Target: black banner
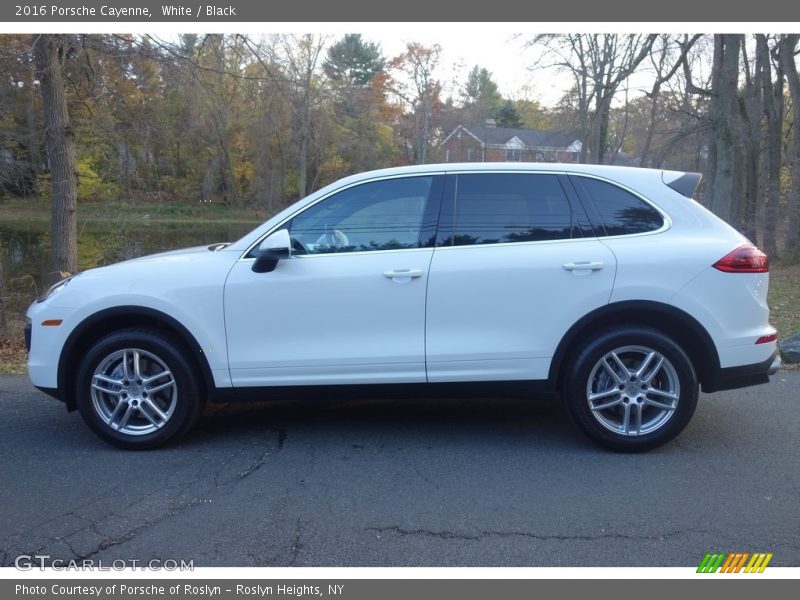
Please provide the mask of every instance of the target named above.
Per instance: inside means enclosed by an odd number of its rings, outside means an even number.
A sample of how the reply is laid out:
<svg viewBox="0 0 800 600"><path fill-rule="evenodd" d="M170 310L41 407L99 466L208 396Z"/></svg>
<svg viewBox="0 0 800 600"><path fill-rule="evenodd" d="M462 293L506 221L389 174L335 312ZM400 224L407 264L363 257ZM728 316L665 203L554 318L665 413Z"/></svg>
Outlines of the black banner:
<svg viewBox="0 0 800 600"><path fill-rule="evenodd" d="M86 600L92 598L103 600L130 600L134 598L181 600L243 600L320 598L326 600L388 600L413 598L417 600L452 598L463 600L484 600L488 598L521 599L569 597L601 598L606 597L645 597L649 600L673 600L678 597L702 593L734 599L769 594L773 597L789 597L789 590L796 587L796 581L772 579L745 579L741 577L694 579L649 580L643 579L621 581L607 580L554 580L532 579L499 580L345 579L319 579L191 580L105 580L97 579L29 580L0 580L0 598L19 600Z"/></svg>
<svg viewBox="0 0 800 600"><path fill-rule="evenodd" d="M473 21L496 22L593 22L601 23L654 21L677 22L773 22L786 23L800 21L800 4L778 0L761 0L756 7L741 0L730 0L724 3L675 0L668 2L643 2L639 0L574 0L570 2L520 2L516 0L495 0L491 3L433 2L429 0L407 0L393 3L370 0L307 0L303 2L285 2L277 0L229 0L210 3L192 0L171 2L160 0L52 0L45 2L3 2L0 8L0 21L9 23L82 22L184 22L189 23L226 22L235 23L306 22L466 22Z"/></svg>

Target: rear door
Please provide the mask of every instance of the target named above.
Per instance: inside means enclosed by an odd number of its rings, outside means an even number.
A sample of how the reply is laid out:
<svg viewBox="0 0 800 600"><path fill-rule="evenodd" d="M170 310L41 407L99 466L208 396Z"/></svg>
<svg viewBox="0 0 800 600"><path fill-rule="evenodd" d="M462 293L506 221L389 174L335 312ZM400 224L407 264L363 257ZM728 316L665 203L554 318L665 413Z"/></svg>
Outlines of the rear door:
<svg viewBox="0 0 800 600"><path fill-rule="evenodd" d="M546 379L555 348L570 326L589 312L608 303L613 287L616 265L613 253L595 237L583 208L565 176L555 173L505 172L452 173L447 176L438 236L430 270L426 306L426 363L429 382Z"/></svg>

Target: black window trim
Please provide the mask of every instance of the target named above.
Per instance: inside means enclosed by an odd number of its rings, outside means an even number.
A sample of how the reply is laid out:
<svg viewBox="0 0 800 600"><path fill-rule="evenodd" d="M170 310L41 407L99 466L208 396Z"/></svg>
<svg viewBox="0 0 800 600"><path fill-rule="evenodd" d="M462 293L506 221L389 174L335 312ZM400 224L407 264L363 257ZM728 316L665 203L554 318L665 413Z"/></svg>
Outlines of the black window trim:
<svg viewBox="0 0 800 600"><path fill-rule="evenodd" d="M458 175L477 174L506 174L529 175L555 175L575 216L584 215L591 227L591 222L588 218L585 208L573 189L573 184L566 179L564 171L531 169L493 169L491 170L468 170L448 171L445 175L441 202L439 222L435 243L436 250L451 248L466 248L517 245L526 244L547 244L579 241L596 239L596 233L592 226L593 232L590 236L582 235L576 237L550 240L538 240L507 242L500 242L488 244L461 245L457 246L453 244L453 233L455 221L455 209L456 183ZM442 243L449 238L451 242L447 244Z"/></svg>
<svg viewBox="0 0 800 600"><path fill-rule="evenodd" d="M619 182L593 174L580 172L568 171L565 175L583 206L586 214L598 238L605 239L612 239L654 235L666 231L672 227L672 221L667 213L656 204L638 192ZM608 235L604 227L594 215L596 208L593 200L575 179L580 177L594 179L622 189L642 201L657 212L662 218L662 226L650 231L613 235Z"/></svg>
<svg viewBox="0 0 800 600"><path fill-rule="evenodd" d="M437 171L408 173L370 178L354 182L335 189L315 200L297 209L263 234L243 252L238 261L254 261L256 257L251 255L268 236L282 228L295 217L319 203L339 193L354 187L369 183L415 177L432 177L431 190L423 215L423 226L427 216L433 212L440 215L446 172L438 170ZM381 252L418 251L434 247L435 240L433 244L420 245L419 247L393 250L372 250L311 255L298 255L297 258L314 258L334 256L340 256ZM420 232L420 242L425 228L421 227ZM438 233L439 218L437 217L436 225ZM429 227L429 232L433 229Z"/></svg>

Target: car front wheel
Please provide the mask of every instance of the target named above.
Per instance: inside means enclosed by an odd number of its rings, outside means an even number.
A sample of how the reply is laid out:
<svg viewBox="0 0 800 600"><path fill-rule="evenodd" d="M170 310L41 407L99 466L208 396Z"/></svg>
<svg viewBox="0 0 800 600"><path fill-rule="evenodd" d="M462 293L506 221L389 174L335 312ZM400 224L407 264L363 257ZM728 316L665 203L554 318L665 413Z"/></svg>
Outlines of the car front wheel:
<svg viewBox="0 0 800 600"><path fill-rule="evenodd" d="M199 417L204 404L192 367L184 357L186 353L178 339L151 329L126 329L111 334L101 339L90 348L79 369L76 394L78 408L84 420L99 437L117 446L129 449L154 448L185 433Z"/></svg>
<svg viewBox="0 0 800 600"><path fill-rule="evenodd" d="M613 450L633 452L650 450L674 439L687 425L695 409L698 396L698 382L692 364L682 349L672 339L658 331L642 327L626 327L601 333L592 339L576 356L565 385L565 397L570 414L578 426L594 441Z"/></svg>

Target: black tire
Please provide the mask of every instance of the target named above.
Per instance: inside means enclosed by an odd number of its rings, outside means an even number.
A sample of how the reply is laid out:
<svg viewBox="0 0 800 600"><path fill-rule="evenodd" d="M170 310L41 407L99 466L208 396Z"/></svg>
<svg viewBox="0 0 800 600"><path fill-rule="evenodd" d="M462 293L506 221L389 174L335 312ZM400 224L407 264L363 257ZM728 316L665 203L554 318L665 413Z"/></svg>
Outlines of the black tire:
<svg viewBox="0 0 800 600"><path fill-rule="evenodd" d="M75 394L78 409L87 425L103 440L120 448L138 450L158 447L183 435L194 425L203 410L205 399L194 365L185 358L190 354L180 339L170 334L147 328L131 328L113 332L94 343L88 350L78 369ZM115 373L123 373L123 362L129 367L130 381L124 379L130 388L97 380L95 371L103 364L115 369ZM160 372L168 373L150 384L140 385L133 379L133 352L138 354L143 376L138 382L147 381L145 375L156 376ZM134 433L116 429L106 421L116 422L112 414L117 403L123 404L116 418L117 426L126 411L131 410L125 427ZM162 420L151 406L159 407L168 418ZM93 382L114 391L106 392L93 389ZM167 390L150 391L165 385ZM133 403L137 408L127 408ZM122 375L114 374L114 380Z"/></svg>
<svg viewBox="0 0 800 600"><path fill-rule="evenodd" d="M583 432L596 443L613 450L624 452L641 452L651 450L672 440L683 431L693 415L698 399L698 380L691 362L684 351L671 338L656 330L644 327L626 326L602 332L591 338L585 346L575 352L563 385L564 399L572 419ZM651 356L649 365L638 378L635 372L644 365L647 357ZM655 365L659 363L659 355L664 359L659 370L655 372ZM600 397L592 401L593 410L590 406L589 393ZM601 361L606 359L614 368L606 368ZM649 368L654 370L651 381L644 381L650 374Z"/></svg>

